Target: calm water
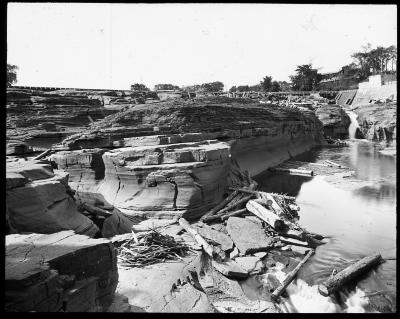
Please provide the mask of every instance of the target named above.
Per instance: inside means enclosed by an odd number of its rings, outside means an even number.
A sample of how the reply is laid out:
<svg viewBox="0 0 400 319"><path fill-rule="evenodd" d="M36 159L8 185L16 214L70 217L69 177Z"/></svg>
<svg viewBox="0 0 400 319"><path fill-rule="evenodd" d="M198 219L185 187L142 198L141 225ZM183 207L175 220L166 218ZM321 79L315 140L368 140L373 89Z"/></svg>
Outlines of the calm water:
<svg viewBox="0 0 400 319"><path fill-rule="evenodd" d="M297 156L295 160L321 163L325 158L344 165L355 171L355 175L351 177L303 177L265 172L255 177L260 189L265 191L286 193L297 198L297 202L301 208L299 221L306 229L330 237L325 240L326 244L318 247L314 256L299 273L297 282L288 290L291 295L290 311L313 311L336 312L345 310L358 312L369 311L364 293L386 290L394 303L396 286L396 260L391 260L384 263L357 284L357 287L351 286L347 287L340 293L342 304L338 304L332 299L319 296L316 289L317 284L327 279L334 268L342 269L346 265L369 254L380 252L384 258L396 259L396 158L378 153L374 143L363 140L351 140L348 147L336 148L321 148Z"/></svg>

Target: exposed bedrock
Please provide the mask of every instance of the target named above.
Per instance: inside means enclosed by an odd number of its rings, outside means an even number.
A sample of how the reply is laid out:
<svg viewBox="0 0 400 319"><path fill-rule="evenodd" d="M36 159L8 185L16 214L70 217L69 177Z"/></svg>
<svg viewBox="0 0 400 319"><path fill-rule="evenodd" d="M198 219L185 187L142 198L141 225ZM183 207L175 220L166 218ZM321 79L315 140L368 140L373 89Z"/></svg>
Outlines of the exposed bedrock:
<svg viewBox="0 0 400 319"><path fill-rule="evenodd" d="M322 133L322 125L312 112L303 112L291 109L268 106L223 98L224 99L203 99L192 101L181 101L163 102L145 106L140 105L111 116L92 124L89 129L69 137L60 145L63 150L51 155L50 159L61 169L70 173L70 186L78 191L76 197L83 201L100 201L113 205L126 215L165 218L183 216L188 219L193 219L203 214L222 199L228 185L247 185L251 182L249 177L323 142Z"/></svg>
<svg viewBox="0 0 400 319"><path fill-rule="evenodd" d="M68 173L60 171L55 172L49 164L37 162L7 162L6 187L6 203L7 209L6 214L9 230L11 232L33 232L47 234L65 230L73 230L79 234L83 234L93 237L99 230L97 226L88 218L78 212L76 203L72 197L68 193L69 189L68 184Z"/></svg>
<svg viewBox="0 0 400 319"><path fill-rule="evenodd" d="M32 233L28 234L17 234L7 235L5 239L5 310L12 312L26 312L31 311L38 312L81 312L85 311L94 312L107 310L112 302L118 282L118 274L116 250L111 242L105 239L92 239L82 235L78 235L71 231L63 231L48 235Z"/></svg>
<svg viewBox="0 0 400 319"><path fill-rule="evenodd" d="M121 107L105 107L101 100L97 98L93 98L90 91L81 91L77 92L69 90L44 91L38 90L14 89L7 89L7 102L6 106L7 118L7 140L11 143L16 141L21 142L25 142L32 146L41 147L47 147L54 143L60 142L65 138L93 121L103 118L108 115L118 112Z"/></svg>
<svg viewBox="0 0 400 319"><path fill-rule="evenodd" d="M373 141L382 142L389 146L396 143L397 106L397 101L384 104L369 104L358 106L352 110L358 115L357 119L361 131L365 138Z"/></svg>
<svg viewBox="0 0 400 319"><path fill-rule="evenodd" d="M325 135L335 139L340 138L338 139L343 139L348 138L348 129L350 125L351 121L349 117L346 112L342 108L342 107L338 105L327 104L319 107L315 112L318 118L323 124L323 130Z"/></svg>

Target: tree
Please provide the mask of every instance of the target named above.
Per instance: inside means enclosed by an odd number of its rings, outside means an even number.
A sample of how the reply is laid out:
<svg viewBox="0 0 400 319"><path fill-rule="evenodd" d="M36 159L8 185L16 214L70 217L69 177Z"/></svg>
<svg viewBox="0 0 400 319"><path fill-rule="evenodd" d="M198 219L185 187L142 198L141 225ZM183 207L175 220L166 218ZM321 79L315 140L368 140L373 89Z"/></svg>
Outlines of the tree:
<svg viewBox="0 0 400 319"><path fill-rule="evenodd" d="M9 64L7 64L7 87L9 87L13 84L17 82L17 75L16 71L18 70L18 66Z"/></svg>
<svg viewBox="0 0 400 319"><path fill-rule="evenodd" d="M229 90L230 94L231 93L237 92L237 90L236 86L232 86Z"/></svg>
<svg viewBox="0 0 400 319"><path fill-rule="evenodd" d="M238 92L245 92L250 91L250 87L247 85L240 85L242 86L238 86L237 89Z"/></svg>
<svg viewBox="0 0 400 319"><path fill-rule="evenodd" d="M308 91L317 90L318 84L322 79L322 75L318 73L318 69L313 69L311 64L307 64L305 65L301 65L297 67L295 75L290 76L291 80L293 84L293 89L299 91Z"/></svg>
<svg viewBox="0 0 400 319"><path fill-rule="evenodd" d="M262 91L262 87L261 84L257 84L249 87L250 91L260 92Z"/></svg>
<svg viewBox="0 0 400 319"><path fill-rule="evenodd" d="M270 76L265 76L261 82L260 83L261 86L263 91L266 92L267 92L271 91L272 83L272 77Z"/></svg>
<svg viewBox="0 0 400 319"><path fill-rule="evenodd" d="M359 80L365 80L370 74L376 74L390 71L394 71L394 66L397 60L397 50L396 46L390 46L386 48L379 46L375 49L371 49L371 45L363 46L363 52L356 52L351 56L354 60L358 70Z"/></svg>
<svg viewBox="0 0 400 319"><path fill-rule="evenodd" d="M216 82L205 83L201 85L201 89L207 92L222 92L224 87L224 85L223 83L219 81L214 81Z"/></svg>
<svg viewBox="0 0 400 319"><path fill-rule="evenodd" d="M136 83L132 85L131 86L131 90L134 91L150 91L149 88L148 88L143 84Z"/></svg>
<svg viewBox="0 0 400 319"><path fill-rule="evenodd" d="M280 90L280 85L278 81L273 81L271 87L271 92L279 92Z"/></svg>
<svg viewBox="0 0 400 319"><path fill-rule="evenodd" d="M154 89L155 91L162 90L180 90L179 86L170 84L159 84L155 85Z"/></svg>

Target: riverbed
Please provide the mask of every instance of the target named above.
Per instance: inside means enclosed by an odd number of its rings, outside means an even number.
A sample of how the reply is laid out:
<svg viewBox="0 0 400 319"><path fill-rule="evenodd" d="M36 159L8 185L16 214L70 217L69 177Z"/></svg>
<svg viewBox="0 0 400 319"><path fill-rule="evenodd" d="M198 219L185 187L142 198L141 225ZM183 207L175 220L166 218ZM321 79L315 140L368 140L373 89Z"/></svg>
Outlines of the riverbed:
<svg viewBox="0 0 400 319"><path fill-rule="evenodd" d="M254 178L259 184L259 189L263 191L286 193L291 196L295 196L298 204L301 208L299 223L308 230L324 235L326 244L318 247L315 254L298 274L298 280L288 287L289 300L284 304L288 312L360 312L389 311L388 303L394 310L396 294L396 157L381 154L376 144L365 140L349 140L347 147L314 149L293 158L294 160L320 163L327 159L343 165L355 171L352 177L332 176L324 176L306 177L272 173L267 171L260 174ZM334 298L325 298L318 294L317 285L327 279L334 268L340 270L354 261L379 251L387 261L358 281L357 285L351 284L346 287ZM376 297L367 298L370 293L385 292ZM379 305L371 308L371 302Z"/></svg>

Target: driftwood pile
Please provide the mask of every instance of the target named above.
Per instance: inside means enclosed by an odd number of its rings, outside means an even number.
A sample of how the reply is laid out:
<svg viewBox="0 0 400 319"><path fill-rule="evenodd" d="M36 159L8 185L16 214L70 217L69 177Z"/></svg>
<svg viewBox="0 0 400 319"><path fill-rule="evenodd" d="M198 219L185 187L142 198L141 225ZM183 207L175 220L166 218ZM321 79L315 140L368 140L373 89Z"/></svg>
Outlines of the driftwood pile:
<svg viewBox="0 0 400 319"><path fill-rule="evenodd" d="M130 267L142 267L169 260L182 259L180 258L186 255L190 248L184 243L175 241L173 237L168 235L164 235L154 229L152 231L136 235L133 232L131 238L124 242L118 249L118 258L121 266Z"/></svg>

